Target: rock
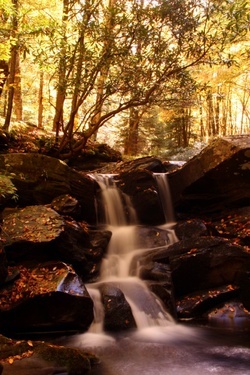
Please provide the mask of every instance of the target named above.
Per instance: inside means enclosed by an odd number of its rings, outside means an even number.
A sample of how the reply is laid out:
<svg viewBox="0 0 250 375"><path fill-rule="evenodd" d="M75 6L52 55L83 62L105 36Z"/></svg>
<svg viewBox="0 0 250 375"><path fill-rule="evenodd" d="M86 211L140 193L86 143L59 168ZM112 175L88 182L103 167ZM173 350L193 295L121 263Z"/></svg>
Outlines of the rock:
<svg viewBox="0 0 250 375"><path fill-rule="evenodd" d="M8 275L8 266L7 261L6 254L4 250L5 249L0 248L0 285L4 283L5 283L6 279Z"/></svg>
<svg viewBox="0 0 250 375"><path fill-rule="evenodd" d="M190 238L195 238L203 236L207 236L209 233L206 225L204 221L199 219L189 219L191 220L183 221L178 221L174 226L173 228L177 237L180 241L183 240Z"/></svg>
<svg viewBox="0 0 250 375"><path fill-rule="evenodd" d="M120 163L113 169L113 173L120 173L118 174L125 173L133 172L136 170L147 170L152 172L163 173L167 171L170 164L166 164L166 163L163 164L161 160L155 157L150 157L146 157L138 158L134 160Z"/></svg>
<svg viewBox="0 0 250 375"><path fill-rule="evenodd" d="M9 177L14 185L17 189L18 203L21 206L52 203L50 202L58 196L68 194L78 200L81 207L81 213L82 219L86 220L91 223L95 223L95 185L92 179L86 174L80 173L72 169L66 164L60 160L40 154L34 153L12 153L8 154L0 154L0 173Z"/></svg>
<svg viewBox="0 0 250 375"><path fill-rule="evenodd" d="M111 148L111 147L106 144L101 144L94 142L89 141L85 147L82 151L81 154L74 157L70 159L69 164L70 166L82 171L91 171L96 170L102 168L107 165L107 163L112 165L116 162L122 160L122 156L120 152Z"/></svg>
<svg viewBox="0 0 250 375"><path fill-rule="evenodd" d="M136 328L136 324L130 306L126 300L124 295L120 289L110 284L103 284L100 289L104 308L104 327L105 331L113 332L117 332L126 330Z"/></svg>
<svg viewBox="0 0 250 375"><path fill-rule="evenodd" d="M137 228L137 237L136 241L137 243L137 247L145 250L148 249L166 246L170 243L171 239L172 230L170 229L158 228L160 227L146 226L142 225Z"/></svg>
<svg viewBox="0 0 250 375"><path fill-rule="evenodd" d="M250 181L249 177L250 161L250 138L248 135L242 136L225 137L217 139L189 161L180 169L169 174L169 183L173 201L177 211L181 213L187 213L199 216L203 213L219 212L226 209L250 205Z"/></svg>
<svg viewBox="0 0 250 375"><path fill-rule="evenodd" d="M0 175L0 207L3 206L5 206L11 200L15 201L17 198L17 190L10 178L1 174Z"/></svg>
<svg viewBox="0 0 250 375"><path fill-rule="evenodd" d="M164 213L163 213L161 204L159 199L157 185L152 172L148 170L139 169L129 172L125 172L120 174L118 178L117 183L120 189L131 198L132 204L136 211L138 218L139 223L146 225L156 225L161 224L165 222Z"/></svg>
<svg viewBox="0 0 250 375"><path fill-rule="evenodd" d="M201 319L207 317L208 311L211 311L216 308L220 305L233 299L239 296L239 287L231 285L224 286L205 290L200 290L192 293L177 301L177 314L179 319L192 319L199 318Z"/></svg>
<svg viewBox="0 0 250 375"><path fill-rule="evenodd" d="M78 331L82 332L87 330L93 320L93 303L84 285L77 275L65 264L57 262L42 263L36 267L29 267L19 266L20 276L10 287L1 289L0 329L1 333L9 335L25 334L41 332L45 333L58 331L59 332Z"/></svg>
<svg viewBox="0 0 250 375"><path fill-rule="evenodd" d="M15 212L4 217L2 229L3 233L2 238L6 253L9 261L32 260L36 260L38 261L43 259L47 260L53 257L50 252L50 246L53 246L55 240L63 234L65 225L63 218L51 208L39 205L40 206L29 206Z"/></svg>
<svg viewBox="0 0 250 375"><path fill-rule="evenodd" d="M51 208L53 209L61 215L64 216L71 216L72 218L79 219L81 216L81 208L79 203L77 199L73 197L72 198L69 194L65 194L58 197L54 199L51 203Z"/></svg>
<svg viewBox="0 0 250 375"><path fill-rule="evenodd" d="M249 206L231 210L227 210L212 216L205 218L207 226L211 235L217 236L221 236L229 239L233 242L236 242L241 245L246 247L250 246L250 219L249 221L250 213L250 206Z"/></svg>
<svg viewBox="0 0 250 375"><path fill-rule="evenodd" d="M61 237L57 241L56 245L57 258L67 263L71 264L77 273L82 279L87 280L96 276L99 272L102 259L107 249L112 233L106 230L91 230L85 227L85 231L81 224L71 220L66 220L65 230Z"/></svg>
<svg viewBox="0 0 250 375"><path fill-rule="evenodd" d="M59 214L49 207L40 206L29 206L8 215L4 216L3 225L3 241L9 262L25 262L29 260L35 262L57 259L72 265L74 269L82 278L86 280L98 273L100 264L103 256L106 251L111 236L111 232L104 230L90 230L88 226L85 222L78 222L68 217L63 218Z"/></svg>
<svg viewBox="0 0 250 375"><path fill-rule="evenodd" d="M205 317L207 322L208 322L209 326L233 331L249 332L250 328L250 312L245 309L241 302L237 299L234 299L221 304L207 313Z"/></svg>
<svg viewBox="0 0 250 375"><path fill-rule="evenodd" d="M0 359L2 362L2 367L5 375L41 375L66 374L83 375L88 374L93 366L99 362L98 358L92 354L76 348L58 346L39 341L29 341L19 340L17 341L0 335Z"/></svg>
<svg viewBox="0 0 250 375"><path fill-rule="evenodd" d="M239 284L240 286L240 298L243 304L243 305L249 312L250 314L250 271L244 273L243 272L241 273L240 278Z"/></svg>
<svg viewBox="0 0 250 375"><path fill-rule="evenodd" d="M166 259L167 252L170 252L169 257L170 266L172 271L172 277L176 296L180 296L188 294L197 290L197 288L202 289L208 289L229 284L237 284L239 281L239 276L241 272L245 272L250 269L250 255L243 247L232 244L225 239L213 237L199 237L201 238L181 241L169 247L164 257L163 252L155 255L155 260Z"/></svg>

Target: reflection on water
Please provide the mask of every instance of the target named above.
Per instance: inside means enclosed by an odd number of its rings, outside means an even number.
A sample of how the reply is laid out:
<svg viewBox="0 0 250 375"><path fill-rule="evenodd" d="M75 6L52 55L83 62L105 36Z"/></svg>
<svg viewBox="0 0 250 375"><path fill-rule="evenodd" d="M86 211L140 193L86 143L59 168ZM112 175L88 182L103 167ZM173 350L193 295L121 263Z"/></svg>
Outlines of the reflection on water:
<svg viewBox="0 0 250 375"><path fill-rule="evenodd" d="M95 366L91 372L91 375L136 375L140 374L147 375L209 375L213 374L220 375L250 375L250 347L249 332L234 333L225 331L221 332L211 329L189 327L181 325L174 327L159 327L155 330L151 328L142 333L138 337L137 333L126 336L121 336L116 338L105 335L91 335L89 334L77 335L67 339L67 345L78 347L92 351L99 356L101 361L99 365Z"/></svg>
<svg viewBox="0 0 250 375"><path fill-rule="evenodd" d="M67 339L67 345L83 348L92 351L100 357L101 363L92 369L92 375L198 375L250 375L250 347L249 334L243 332L235 334L226 331L220 332L216 330L196 328L180 325L176 325L172 327L157 327L157 330L151 328L147 329L138 336L137 333L126 336L113 337L105 335L91 335L89 334L77 335Z"/></svg>

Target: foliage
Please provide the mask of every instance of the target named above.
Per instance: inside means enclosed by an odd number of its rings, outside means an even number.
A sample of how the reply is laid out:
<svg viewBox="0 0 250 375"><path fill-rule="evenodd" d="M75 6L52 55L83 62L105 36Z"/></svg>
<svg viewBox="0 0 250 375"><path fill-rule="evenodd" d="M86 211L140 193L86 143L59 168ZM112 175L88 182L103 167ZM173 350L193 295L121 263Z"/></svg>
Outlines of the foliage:
<svg viewBox="0 0 250 375"><path fill-rule="evenodd" d="M17 189L12 182L10 178L12 177L10 176L0 175L0 201L4 198L12 197L10 198L16 200L18 199L17 193Z"/></svg>
<svg viewBox="0 0 250 375"><path fill-rule="evenodd" d="M33 106L37 105L37 94L39 83L36 77L43 71L45 83L44 109L47 113L55 108L54 126L59 144L60 157L64 158L81 151L90 137L106 124L110 127L115 118L121 129L124 117L128 119L130 109L134 108L145 113L156 105L163 109L169 108L169 104L174 103L174 118L180 118L183 124L189 118L179 113L185 101L185 108L198 111L199 85L192 86L184 77L192 76L193 80L200 79L198 72L205 72L210 68L219 71L221 66L232 68L237 60L241 61L240 53L235 50L235 46L248 38L249 22L249 1L213 0L204 1L186 0L159 0L151 2L146 1L102 0L71 1L65 0L60 2L44 0L38 3L31 0L26 0L19 3L18 14L18 28L13 41L11 26L13 11L12 1L2 1L0 5L7 16L0 19L2 38L7 59L12 43L16 43L23 59L22 64L25 69L21 75L26 81L23 89L26 111L31 102ZM142 139L145 133L142 128L138 140L143 142L138 148L139 153L146 143ZM171 127L159 122L159 138L162 124L162 132L171 131ZM208 104L203 90L202 95L203 117ZM201 138L211 134L208 128L201 132ZM52 122L51 112L46 118L51 130ZM190 116L196 119L196 127L201 126L197 121L199 116L195 113ZM174 131L179 128L178 122L171 121ZM190 135L197 131L193 124L188 124L192 127ZM141 117L138 126L143 126L143 117ZM63 133L59 143L59 133L60 129ZM185 143L189 142L187 131ZM79 136L74 140L76 132ZM206 120L211 123L211 118Z"/></svg>

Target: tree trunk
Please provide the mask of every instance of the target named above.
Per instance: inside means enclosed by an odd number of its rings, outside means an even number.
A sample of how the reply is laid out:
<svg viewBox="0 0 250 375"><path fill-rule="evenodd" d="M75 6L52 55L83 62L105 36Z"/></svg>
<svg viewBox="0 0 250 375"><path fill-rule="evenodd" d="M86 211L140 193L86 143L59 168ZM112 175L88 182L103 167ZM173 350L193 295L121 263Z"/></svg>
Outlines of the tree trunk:
<svg viewBox="0 0 250 375"><path fill-rule="evenodd" d="M44 78L44 73L42 70L40 73L39 87L38 100L38 128L41 129L43 128L43 96Z"/></svg>
<svg viewBox="0 0 250 375"><path fill-rule="evenodd" d="M10 63L10 67L9 82L8 81L9 88L7 104L7 109L5 121L3 128L6 131L10 130L9 129L13 106L14 92L15 74L16 68L17 50L18 52L17 40L16 42L12 44L11 51ZM17 33L18 25L18 21L17 17L18 11L18 0L12 0L14 11L12 23L12 34L15 41Z"/></svg>
<svg viewBox="0 0 250 375"><path fill-rule="evenodd" d="M216 134L215 129L214 113L213 98L211 90L209 90L206 100L207 102L207 122L208 136L210 137L215 135Z"/></svg>
<svg viewBox="0 0 250 375"><path fill-rule="evenodd" d="M3 88L6 81L9 73L9 69L8 64L6 61L2 60L0 60L0 97L2 94Z"/></svg>
<svg viewBox="0 0 250 375"><path fill-rule="evenodd" d="M58 83L56 100L55 109L55 113L53 121L53 129L56 133L56 139L58 140L59 133L63 125L63 109L64 103L66 96L66 49L65 45L67 25L68 18L69 12L69 0L63 0L63 12L62 23L63 35L61 43L60 57L58 71Z"/></svg>
<svg viewBox="0 0 250 375"><path fill-rule="evenodd" d="M20 56L20 54L18 50L17 49L16 58L15 78L14 103L14 109L16 120L17 121L22 121L23 119L23 106L22 95L21 76Z"/></svg>
<svg viewBox="0 0 250 375"><path fill-rule="evenodd" d="M128 134L125 141L124 150L124 154L132 156L136 156L138 151L138 135L139 123L142 115L140 115L139 110L138 108L132 108L134 107L130 108L129 125Z"/></svg>
<svg viewBox="0 0 250 375"><path fill-rule="evenodd" d="M104 97L105 82L106 82L110 66L107 64L100 70L100 74L97 81L97 90L95 106L95 112L93 117L92 118L90 126L91 126L97 129L100 121L102 113ZM114 27L114 23L113 18L112 11L107 15L106 23L107 33L107 34L111 34L112 31ZM114 6L117 0L109 0L108 3L108 8L112 10L113 5ZM110 41L104 41L104 51L108 51L109 47ZM96 130L94 134L94 138L96 141L97 134L97 130Z"/></svg>

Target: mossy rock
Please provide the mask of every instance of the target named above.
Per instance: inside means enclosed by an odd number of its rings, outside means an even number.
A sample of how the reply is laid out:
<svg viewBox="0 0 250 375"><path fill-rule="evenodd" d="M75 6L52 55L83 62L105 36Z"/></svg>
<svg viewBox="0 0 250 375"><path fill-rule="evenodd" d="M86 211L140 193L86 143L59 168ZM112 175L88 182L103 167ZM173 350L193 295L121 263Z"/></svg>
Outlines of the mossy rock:
<svg viewBox="0 0 250 375"><path fill-rule="evenodd" d="M99 359L95 355L76 348L71 348L54 345L40 341L27 341L21 340L17 341L0 335L0 365L7 366L11 365L17 361L23 361L27 358L34 357L32 358L42 359L48 366L65 369L68 375L84 375L89 373L93 365L99 363Z"/></svg>

